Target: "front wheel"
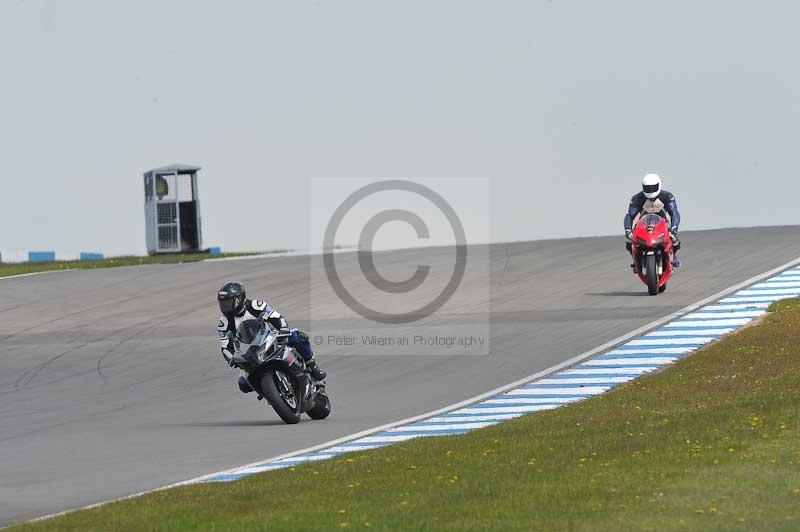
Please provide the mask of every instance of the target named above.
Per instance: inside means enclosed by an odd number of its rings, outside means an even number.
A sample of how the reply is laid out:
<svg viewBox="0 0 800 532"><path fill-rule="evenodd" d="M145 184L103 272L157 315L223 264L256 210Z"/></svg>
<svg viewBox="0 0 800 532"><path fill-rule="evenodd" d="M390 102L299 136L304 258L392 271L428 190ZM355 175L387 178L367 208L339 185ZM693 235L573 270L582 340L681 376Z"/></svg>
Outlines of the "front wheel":
<svg viewBox="0 0 800 532"><path fill-rule="evenodd" d="M300 414L299 401L296 391L289 378L282 370L267 369L264 374L261 380L261 387L264 395L275 411L286 424L295 424L299 422L301 417Z"/></svg>
<svg viewBox="0 0 800 532"><path fill-rule="evenodd" d="M649 295L657 295L659 292L659 277L657 269L655 254L646 255L645 263L645 267L648 291Z"/></svg>
<svg viewBox="0 0 800 532"><path fill-rule="evenodd" d="M327 418L331 412L331 401L325 393L319 393L316 398L315 406L307 412L308 416L312 419L319 420Z"/></svg>

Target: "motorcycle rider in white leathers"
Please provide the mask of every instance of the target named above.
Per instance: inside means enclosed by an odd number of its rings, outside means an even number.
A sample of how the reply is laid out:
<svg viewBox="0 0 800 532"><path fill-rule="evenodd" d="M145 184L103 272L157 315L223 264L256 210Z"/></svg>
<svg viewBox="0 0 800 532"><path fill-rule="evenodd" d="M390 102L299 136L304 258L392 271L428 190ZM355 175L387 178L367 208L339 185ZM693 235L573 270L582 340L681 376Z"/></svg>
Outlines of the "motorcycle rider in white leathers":
<svg viewBox="0 0 800 532"><path fill-rule="evenodd" d="M234 350L229 333L235 334L238 327L244 321L258 318L262 313L266 312L264 319L279 331L287 329L288 325L284 317L261 300L253 300L247 299L245 289L241 282L228 282L220 288L217 294L217 300L222 313L218 322L218 331L222 356L230 366ZM313 350L306 334L296 329L291 329L287 344L292 347L302 356L311 375L317 382L326 379L326 373L320 369L315 360ZM242 393L249 393L253 390L242 372L237 382Z"/></svg>

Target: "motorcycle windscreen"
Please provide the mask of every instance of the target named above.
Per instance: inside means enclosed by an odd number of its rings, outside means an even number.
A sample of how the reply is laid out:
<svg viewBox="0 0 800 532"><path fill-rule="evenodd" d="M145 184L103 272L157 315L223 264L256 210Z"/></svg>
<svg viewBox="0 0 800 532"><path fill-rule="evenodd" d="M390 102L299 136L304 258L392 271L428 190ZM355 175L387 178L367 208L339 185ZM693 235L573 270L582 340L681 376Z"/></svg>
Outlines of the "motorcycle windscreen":
<svg viewBox="0 0 800 532"><path fill-rule="evenodd" d="M642 217L641 223L645 225L648 229L657 227L658 224L664 219L660 216L655 214L648 214Z"/></svg>
<svg viewBox="0 0 800 532"><path fill-rule="evenodd" d="M242 322L239 326L236 333L238 340L244 344L252 344L263 328L258 322L259 320L250 319Z"/></svg>

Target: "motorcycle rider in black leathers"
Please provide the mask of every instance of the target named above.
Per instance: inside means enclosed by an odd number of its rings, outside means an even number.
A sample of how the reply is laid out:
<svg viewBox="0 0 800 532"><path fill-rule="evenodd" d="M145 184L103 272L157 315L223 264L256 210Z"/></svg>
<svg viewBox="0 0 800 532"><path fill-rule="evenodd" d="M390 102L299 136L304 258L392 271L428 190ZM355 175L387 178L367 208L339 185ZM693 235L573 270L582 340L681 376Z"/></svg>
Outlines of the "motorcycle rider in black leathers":
<svg viewBox="0 0 800 532"><path fill-rule="evenodd" d="M279 331L288 328L285 318L279 313L267 305L265 301L247 299L245 289L241 282L228 282L220 288L217 294L217 300L222 314L218 322L218 333L220 340L220 346L223 358L230 364L234 350L228 333L235 334L238 327L242 321L257 319L261 313L266 312L264 319ZM287 344L297 351L303 358L313 378L318 381L324 380L327 376L325 372L321 370L314 359L314 354L308 336L303 332L296 329L291 329ZM254 391L242 373L237 381L240 389L244 394Z"/></svg>
<svg viewBox="0 0 800 532"><path fill-rule="evenodd" d="M626 249L631 252L631 237L634 219L643 214L656 214L666 219L670 226L670 233L673 246L673 267L680 267L681 263L677 258L677 252L680 248L680 241L677 236L681 219L675 196L661 187L661 178L656 174L648 174L643 177L642 191L632 197L627 213L624 219L624 225L626 241Z"/></svg>

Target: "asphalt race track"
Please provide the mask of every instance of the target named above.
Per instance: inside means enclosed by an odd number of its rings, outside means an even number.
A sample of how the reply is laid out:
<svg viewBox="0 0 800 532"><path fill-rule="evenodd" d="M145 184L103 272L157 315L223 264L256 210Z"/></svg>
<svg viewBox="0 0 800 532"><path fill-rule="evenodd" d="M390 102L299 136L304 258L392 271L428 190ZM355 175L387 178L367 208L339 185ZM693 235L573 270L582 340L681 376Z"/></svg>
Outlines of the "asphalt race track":
<svg viewBox="0 0 800 532"><path fill-rule="evenodd" d="M237 391L236 375L224 364L217 351L215 290L226 280L244 280L249 294L265 297L296 326L304 327L309 313L308 292L297 288L308 281L306 256L63 272L0 280L0 525L135 493L303 448L460 401L561 362L730 286L800 256L800 227L780 227L683 233L682 267L664 295L648 298L645 287L630 273L621 238L592 238L493 245L490 250L491 316L482 308L437 316L441 323L491 323L491 356L332 356L318 350L329 384L335 413L328 420L285 426L270 408ZM445 248L384 253L379 264L401 269L426 261L436 277L436 264L447 262L454 252ZM347 329L348 321L331 318L327 327ZM341 277L361 275L356 267L343 267ZM314 301L315 308L324 308L326 301Z"/></svg>

